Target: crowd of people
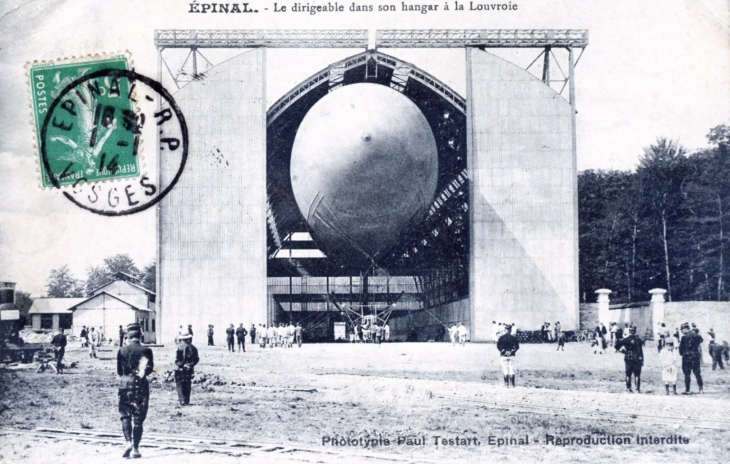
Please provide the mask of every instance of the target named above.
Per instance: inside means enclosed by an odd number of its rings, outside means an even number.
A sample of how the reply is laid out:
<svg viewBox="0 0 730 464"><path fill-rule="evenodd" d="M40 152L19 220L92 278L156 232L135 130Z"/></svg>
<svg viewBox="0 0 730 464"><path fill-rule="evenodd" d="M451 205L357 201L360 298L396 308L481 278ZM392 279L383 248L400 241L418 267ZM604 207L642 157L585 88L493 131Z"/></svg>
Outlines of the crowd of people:
<svg viewBox="0 0 730 464"><path fill-rule="evenodd" d="M467 328L462 321L458 325L454 324L448 330L452 346L458 342L461 346L464 346L468 340L469 334L468 328Z"/></svg>
<svg viewBox="0 0 730 464"><path fill-rule="evenodd" d="M284 323L274 324L252 324L247 330L241 322L237 328L232 324L225 330L227 347L229 352L246 352L246 340L249 339L251 345L257 345L263 348L267 347L272 348L276 347L291 348L296 344L300 348L303 342L303 328L299 322L295 324L291 322L288 324ZM215 346L215 330L214 325L208 325L206 334L208 346ZM188 334L192 335L192 328L188 326Z"/></svg>
<svg viewBox="0 0 730 464"><path fill-rule="evenodd" d="M380 344L383 342L389 342L391 330L388 324L380 324L364 318L362 321L351 324L348 323L345 328L346 334L345 332L346 339L351 343L365 343L372 342L376 344Z"/></svg>
<svg viewBox="0 0 730 464"><path fill-rule="evenodd" d="M106 338L103 326L100 326L97 331L94 327L89 327L83 326L79 334L79 338L81 339L82 347L89 347L89 356L92 358L97 358L96 348L102 346L104 342L108 341ZM120 338L120 347L122 342L123 338Z"/></svg>
<svg viewBox="0 0 730 464"><path fill-rule="evenodd" d="M155 368L151 349L141 344L142 330L138 324L130 324L125 332L120 325L120 348L117 355L117 372L120 378L119 393L119 409L126 446L123 456L130 458L140 457L139 448L149 401L149 385L146 378ZM677 394L677 381L680 368L684 376L685 394L690 394L693 376L701 394L704 388L701 370L703 362L703 336L695 323L684 323L672 331L662 322L654 333L661 367L661 377L667 395ZM616 323L611 323L609 329L600 323L593 329L592 344L595 353L605 353L609 345L624 356L626 391L641 393L641 375L645 360L643 351L647 337L641 338L637 333L637 326L627 323L622 327ZM303 329L300 324L252 324L248 331L241 322L237 328L232 323L225 331L228 351L245 352L246 338L263 348L301 346ZM175 368L174 375L180 408L189 405L194 369L200 360L197 348L192 344L193 330L190 324L186 330L181 326L176 341ZM492 321L492 333L498 352L505 387L515 387L515 359L520 347L515 324ZM390 338L388 324L366 323L352 326L348 339L352 342L379 341ZM722 369L730 356L730 348L727 342L719 342L712 328L706 333L709 339L708 351L712 361L712 369ZM98 330L84 327L80 335L82 346L91 348L90 354L94 357L93 347L99 346L106 341L102 327ZM558 321L552 328L546 321L540 329L545 341L558 342L558 350L566 339ZM51 341L56 351L56 369L59 374L63 373L62 361L67 343L66 337L61 328ZM468 340L469 332L464 322L448 327L451 343L464 345ZM207 332L208 345L214 346L215 327L209 324Z"/></svg>

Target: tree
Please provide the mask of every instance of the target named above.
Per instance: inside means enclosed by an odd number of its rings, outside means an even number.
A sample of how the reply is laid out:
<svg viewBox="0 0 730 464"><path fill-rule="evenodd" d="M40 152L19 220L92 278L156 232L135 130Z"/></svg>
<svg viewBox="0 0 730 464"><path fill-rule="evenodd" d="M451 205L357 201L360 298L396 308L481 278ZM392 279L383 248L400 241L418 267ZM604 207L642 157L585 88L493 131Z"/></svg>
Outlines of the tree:
<svg viewBox="0 0 730 464"><path fill-rule="evenodd" d="M33 299L31 298L30 293L18 290L16 290L15 295L15 307L19 310L21 321L21 323L25 325L28 317L28 312L31 307L33 303Z"/></svg>
<svg viewBox="0 0 730 464"><path fill-rule="evenodd" d="M86 296L91 296L92 291L104 285L112 280L112 275L106 267L100 266L90 266L86 269L87 277L84 285Z"/></svg>
<svg viewBox="0 0 730 464"><path fill-rule="evenodd" d="M122 272L138 278L141 275L133 260L128 254L118 254L103 260L107 268L108 273L112 275L118 272Z"/></svg>
<svg viewBox="0 0 730 464"><path fill-rule="evenodd" d="M677 141L673 141L666 138L658 138L656 143L644 149L644 155L640 158L637 174L641 187L641 196L643 201L644 213L660 241L661 254L663 258L664 275L668 300L672 301L672 254L672 227L683 201L682 186L686 176L686 151Z"/></svg>
<svg viewBox="0 0 730 464"><path fill-rule="evenodd" d="M141 286L156 293L156 264L157 263L153 262L145 267L142 273L141 280Z"/></svg>
<svg viewBox="0 0 730 464"><path fill-rule="evenodd" d="M83 297L83 286L81 282L73 277L67 265L65 265L60 268L52 270L46 283L47 297L53 298Z"/></svg>

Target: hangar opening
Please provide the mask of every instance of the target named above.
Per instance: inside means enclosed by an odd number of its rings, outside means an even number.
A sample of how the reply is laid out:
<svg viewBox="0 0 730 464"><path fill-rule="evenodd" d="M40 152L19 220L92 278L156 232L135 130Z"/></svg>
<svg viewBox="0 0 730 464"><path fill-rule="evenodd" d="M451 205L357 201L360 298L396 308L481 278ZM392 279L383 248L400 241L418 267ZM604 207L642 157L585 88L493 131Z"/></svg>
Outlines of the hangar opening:
<svg viewBox="0 0 730 464"><path fill-rule="evenodd" d="M306 80L278 100L267 112L267 257L268 321L274 324L298 322L307 328L307 338L312 341L333 341L345 337L359 324L366 330L375 323L389 325L392 340L439 340L445 336L444 324L469 323L469 258L468 195L465 100L437 79L409 63L377 51L367 51L337 62Z"/></svg>

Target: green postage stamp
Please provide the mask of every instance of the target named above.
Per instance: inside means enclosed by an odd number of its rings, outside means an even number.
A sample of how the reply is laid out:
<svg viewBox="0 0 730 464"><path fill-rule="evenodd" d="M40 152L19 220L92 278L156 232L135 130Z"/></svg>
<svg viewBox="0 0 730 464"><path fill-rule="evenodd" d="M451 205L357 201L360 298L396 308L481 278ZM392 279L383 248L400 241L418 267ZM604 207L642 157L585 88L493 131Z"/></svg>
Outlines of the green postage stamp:
<svg viewBox="0 0 730 464"><path fill-rule="evenodd" d="M135 111L133 96L134 84L103 71L129 69L129 58L125 55L117 55L78 60L31 63L28 72L32 95L32 109L37 143L42 187L60 186L136 177L141 173L138 152L141 122Z"/></svg>

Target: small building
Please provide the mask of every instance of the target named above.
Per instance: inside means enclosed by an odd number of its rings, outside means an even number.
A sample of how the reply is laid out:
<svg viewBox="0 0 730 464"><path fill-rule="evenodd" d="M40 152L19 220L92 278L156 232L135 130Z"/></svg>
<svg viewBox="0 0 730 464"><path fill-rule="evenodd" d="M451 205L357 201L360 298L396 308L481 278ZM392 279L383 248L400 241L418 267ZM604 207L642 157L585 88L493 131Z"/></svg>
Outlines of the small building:
<svg viewBox="0 0 730 464"><path fill-rule="evenodd" d="M114 339L118 338L119 326L125 327L132 322L139 323L143 331L143 341L149 343L155 341L155 313L153 309L148 308L146 299L132 298L128 295L117 295L103 291L99 291L94 295L75 304L71 308L73 315L73 334L78 335L84 325L88 328L93 327L97 330L101 327L106 337Z"/></svg>
<svg viewBox="0 0 730 464"><path fill-rule="evenodd" d="M43 329L56 331L60 328L67 329L72 329L73 313L71 309L73 306L85 300L84 298L36 298L33 302L28 314L31 320L31 327L36 330Z"/></svg>
<svg viewBox="0 0 730 464"><path fill-rule="evenodd" d="M91 296L84 298L36 298L29 312L33 329L57 330L60 328L71 329L71 335L78 336L84 326L88 328L93 327L98 331L101 326L106 338L117 339L120 325L124 328L129 324L135 322L141 325L143 332L143 342L152 343L156 341L155 293L128 279L119 278L91 291Z"/></svg>

